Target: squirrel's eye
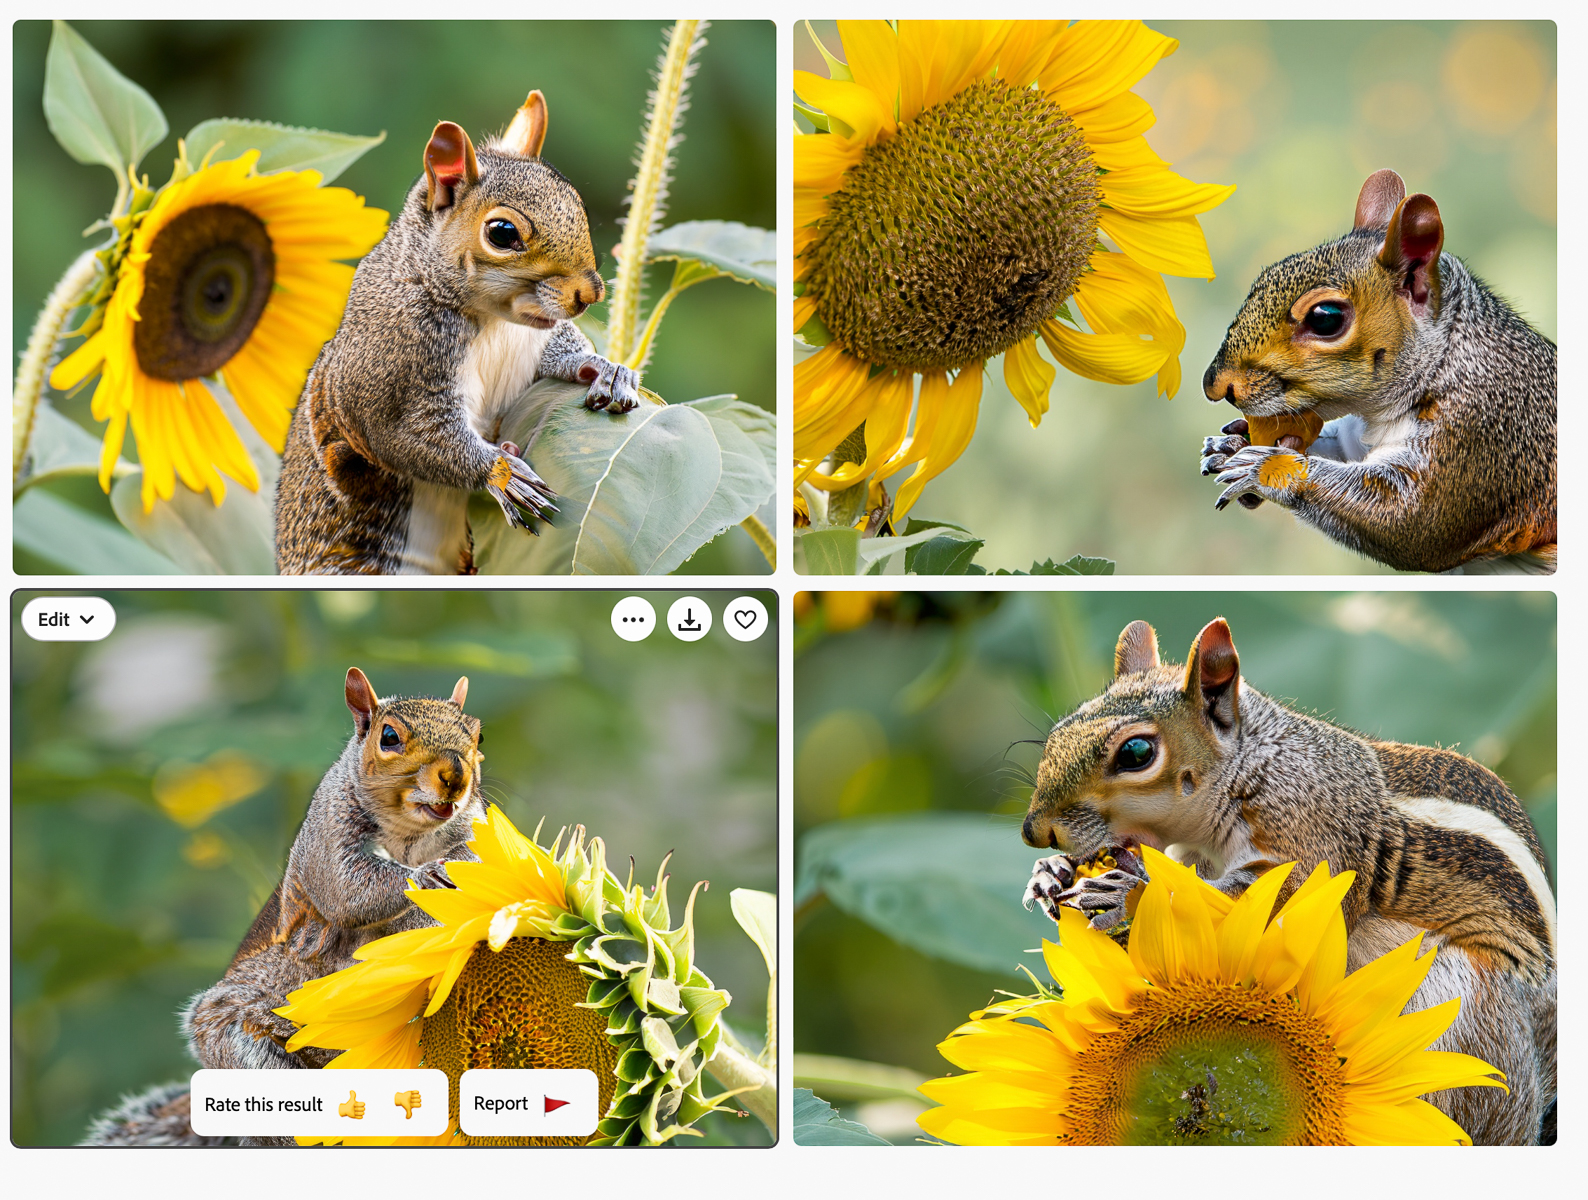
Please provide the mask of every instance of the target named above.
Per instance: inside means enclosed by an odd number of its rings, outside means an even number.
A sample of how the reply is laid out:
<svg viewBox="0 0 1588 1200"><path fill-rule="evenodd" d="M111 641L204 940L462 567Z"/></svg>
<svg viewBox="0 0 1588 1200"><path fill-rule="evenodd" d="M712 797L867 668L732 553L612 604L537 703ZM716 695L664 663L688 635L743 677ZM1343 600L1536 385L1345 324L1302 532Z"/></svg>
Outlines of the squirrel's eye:
<svg viewBox="0 0 1588 1200"><path fill-rule="evenodd" d="M1341 333L1346 321L1346 307L1338 302L1326 301L1313 306L1304 319L1305 326L1313 333L1321 337L1332 337Z"/></svg>
<svg viewBox="0 0 1588 1200"><path fill-rule="evenodd" d="M1151 741L1142 737L1135 737L1126 741L1116 753L1115 764L1118 769L1128 771L1135 771L1143 769L1151 763L1155 756L1155 747Z"/></svg>
<svg viewBox="0 0 1588 1200"><path fill-rule="evenodd" d="M400 744L400 737L391 725L384 725L379 742L381 748L389 750L398 748Z"/></svg>
<svg viewBox="0 0 1588 1200"><path fill-rule="evenodd" d="M498 218L487 222L485 228L486 239L493 247L503 250L520 250L524 248L516 226L510 221Z"/></svg>

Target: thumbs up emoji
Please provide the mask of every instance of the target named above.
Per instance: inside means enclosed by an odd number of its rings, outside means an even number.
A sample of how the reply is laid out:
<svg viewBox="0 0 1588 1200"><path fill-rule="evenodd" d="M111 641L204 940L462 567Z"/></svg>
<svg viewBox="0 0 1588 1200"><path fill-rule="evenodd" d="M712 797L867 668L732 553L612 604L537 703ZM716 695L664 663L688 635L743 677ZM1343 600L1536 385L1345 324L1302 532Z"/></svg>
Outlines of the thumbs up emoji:
<svg viewBox="0 0 1588 1200"><path fill-rule="evenodd" d="M395 1105L404 1109L405 1113L405 1120L411 1120L413 1110L422 1106L421 1091L415 1090L396 1092L394 1099Z"/></svg>
<svg viewBox="0 0 1588 1200"><path fill-rule="evenodd" d="M355 1119L362 1119L365 1112L366 1105L357 1099L355 1091L350 1090L348 1100L340 1105L338 1109L339 1116Z"/></svg>

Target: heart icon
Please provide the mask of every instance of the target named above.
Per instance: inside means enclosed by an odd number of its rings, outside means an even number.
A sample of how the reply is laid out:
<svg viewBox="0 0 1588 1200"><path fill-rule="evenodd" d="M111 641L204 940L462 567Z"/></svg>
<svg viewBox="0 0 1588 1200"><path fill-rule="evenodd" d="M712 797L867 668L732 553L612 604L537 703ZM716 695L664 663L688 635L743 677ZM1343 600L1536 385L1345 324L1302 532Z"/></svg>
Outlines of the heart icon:
<svg viewBox="0 0 1588 1200"><path fill-rule="evenodd" d="M742 629L749 629L755 622L757 618L754 611L746 609L747 610L737 610L733 613L733 617L736 623Z"/></svg>

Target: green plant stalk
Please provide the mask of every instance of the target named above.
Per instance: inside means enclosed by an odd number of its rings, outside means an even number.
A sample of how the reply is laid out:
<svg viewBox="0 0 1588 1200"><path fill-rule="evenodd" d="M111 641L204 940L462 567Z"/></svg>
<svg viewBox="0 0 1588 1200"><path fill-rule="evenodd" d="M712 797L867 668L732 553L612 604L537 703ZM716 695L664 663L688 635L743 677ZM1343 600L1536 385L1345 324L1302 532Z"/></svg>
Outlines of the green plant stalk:
<svg viewBox="0 0 1588 1200"><path fill-rule="evenodd" d="M722 1037L715 1054L704 1067L718 1082L731 1091L740 1092L735 1098L776 1137L777 1133L777 1090L775 1069L759 1065L737 1041L726 1027L722 1027Z"/></svg>
<svg viewBox="0 0 1588 1200"><path fill-rule="evenodd" d="M753 514L741 522L741 526L747 533L766 559L772 570L776 570L777 551L775 538L762 521Z"/></svg>
<svg viewBox="0 0 1588 1200"><path fill-rule="evenodd" d="M638 169L631 186L631 198L619 251L619 267L609 311L607 356L614 361L633 366L648 240L663 212L671 168L670 151L674 144L678 122L686 106L684 96L702 21L677 21L674 25L651 98Z"/></svg>
<svg viewBox="0 0 1588 1200"><path fill-rule="evenodd" d="M68 316L85 297L97 274L96 250L83 252L67 269L50 293L39 313L18 366L13 392L13 483L19 479L30 445L38 405L46 379L46 371Z"/></svg>

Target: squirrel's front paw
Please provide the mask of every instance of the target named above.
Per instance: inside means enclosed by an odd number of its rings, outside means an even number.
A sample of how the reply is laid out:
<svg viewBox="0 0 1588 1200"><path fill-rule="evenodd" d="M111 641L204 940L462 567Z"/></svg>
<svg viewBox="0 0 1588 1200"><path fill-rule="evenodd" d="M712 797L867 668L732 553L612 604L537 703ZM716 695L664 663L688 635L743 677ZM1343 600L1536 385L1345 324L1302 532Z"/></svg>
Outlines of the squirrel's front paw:
<svg viewBox="0 0 1588 1200"><path fill-rule="evenodd" d="M1248 495L1273 501L1287 508L1293 500L1296 490L1307 479L1307 460L1305 456L1283 446L1246 446L1228 457L1223 463L1216 480L1224 489L1215 504L1216 510L1222 510L1233 500Z"/></svg>
<svg viewBox="0 0 1588 1200"><path fill-rule="evenodd" d="M638 393L639 375L633 369L613 362L603 357L596 356L589 359L578 369L579 380L591 384L585 400L586 408L597 411L604 410L617 414L626 413L637 406L639 399Z"/></svg>
<svg viewBox="0 0 1588 1200"><path fill-rule="evenodd" d="M1058 922L1060 897L1073 886L1077 877L1077 861L1064 853L1038 860L1034 865L1032 875L1026 889L1023 901L1025 908L1029 910L1034 902L1040 905L1045 913L1054 921Z"/></svg>
<svg viewBox="0 0 1588 1200"><path fill-rule="evenodd" d="M1077 868L1077 876L1072 885L1057 897L1056 905L1071 907L1087 915L1091 928L1102 931L1113 929L1125 922L1128 914L1127 903L1133 891L1147 882L1146 873L1139 858L1129 850L1117 846Z"/></svg>
<svg viewBox="0 0 1588 1200"><path fill-rule="evenodd" d="M1227 459L1249 445L1247 421L1241 417L1222 427L1221 434L1204 438L1200 468L1203 476L1214 474L1223 469Z"/></svg>
<svg viewBox="0 0 1588 1200"><path fill-rule="evenodd" d="M417 886L423 889L455 889L457 885L452 882L447 874L446 865L442 860L433 860L422 864L413 870L413 880Z"/></svg>
<svg viewBox="0 0 1588 1200"><path fill-rule="evenodd" d="M510 526L537 532L525 514L550 522L549 513L558 511L551 501L557 495L519 455L518 447L509 441L498 446L499 454L490 471L485 489L498 501Z"/></svg>

